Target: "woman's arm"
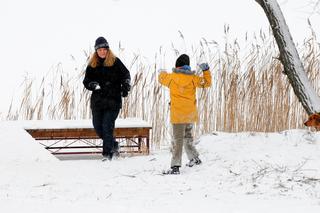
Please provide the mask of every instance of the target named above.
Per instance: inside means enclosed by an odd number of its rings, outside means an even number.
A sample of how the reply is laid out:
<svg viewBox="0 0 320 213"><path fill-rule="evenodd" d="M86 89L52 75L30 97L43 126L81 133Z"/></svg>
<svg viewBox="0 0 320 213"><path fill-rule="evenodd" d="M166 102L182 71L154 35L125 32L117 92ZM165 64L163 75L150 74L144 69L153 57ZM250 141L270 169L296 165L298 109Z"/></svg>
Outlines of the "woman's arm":
<svg viewBox="0 0 320 213"><path fill-rule="evenodd" d="M121 77L121 92L123 97L127 97L128 93L131 89L131 78L129 70L126 67L118 57L117 59L117 63L120 69Z"/></svg>
<svg viewBox="0 0 320 213"><path fill-rule="evenodd" d="M89 91L99 90L100 88L100 86L98 82L94 80L93 79L92 72L93 74L92 69L92 67L88 66L87 67L85 72L85 76L83 82L83 83L86 89L91 90Z"/></svg>

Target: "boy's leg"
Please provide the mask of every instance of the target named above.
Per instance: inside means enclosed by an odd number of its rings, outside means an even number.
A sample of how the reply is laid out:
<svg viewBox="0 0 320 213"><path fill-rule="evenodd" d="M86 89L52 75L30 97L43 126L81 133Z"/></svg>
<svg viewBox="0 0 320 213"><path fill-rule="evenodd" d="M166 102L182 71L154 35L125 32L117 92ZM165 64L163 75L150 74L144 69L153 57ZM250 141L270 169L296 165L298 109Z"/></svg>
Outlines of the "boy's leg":
<svg viewBox="0 0 320 213"><path fill-rule="evenodd" d="M193 134L193 124L187 124L185 127L184 145L184 148L186 152L188 159L191 160L195 158L198 158L199 154L195 147L194 143Z"/></svg>
<svg viewBox="0 0 320 213"><path fill-rule="evenodd" d="M171 168L175 166L181 167L182 151L184 135L185 131L184 132L185 126L185 124L172 124L173 133L172 148L172 155L171 164Z"/></svg>

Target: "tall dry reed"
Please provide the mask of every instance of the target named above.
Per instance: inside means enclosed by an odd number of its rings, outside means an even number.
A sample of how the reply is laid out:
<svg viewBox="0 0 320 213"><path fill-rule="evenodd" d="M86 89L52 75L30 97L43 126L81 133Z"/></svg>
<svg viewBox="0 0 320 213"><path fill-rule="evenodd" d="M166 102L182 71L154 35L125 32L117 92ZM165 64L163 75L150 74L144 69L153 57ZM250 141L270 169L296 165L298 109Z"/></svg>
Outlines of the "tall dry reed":
<svg viewBox="0 0 320 213"><path fill-rule="evenodd" d="M271 132L303 127L303 121L308 117L294 94L286 76L282 72L283 68L278 58L278 50L272 35L261 32L250 40L246 36L246 49L241 49L236 39L230 42L228 38L229 31L226 26L225 31L226 42L221 45L214 41L201 40L198 46L192 46L188 52L197 64L204 60L209 62L213 79L211 88L203 90L198 90L197 96L199 112L199 121L196 125L195 136L216 131L236 132L247 131L254 131ZM82 82L86 63L76 69L82 71L70 76L60 65L44 76L39 87L35 87L33 81L29 79L25 80L21 97L17 104L12 104L6 117L8 120L25 119L87 119L91 117L90 104L90 92L84 89ZM140 55L135 55L130 63L126 63L133 74L132 79L132 89L128 97L123 101L123 107L119 116L123 118L130 117L139 117L151 123L153 127L152 132L152 144L155 149L167 144L170 140L171 130L169 116L169 103L168 90L160 86L158 82L158 74L157 70L165 64L165 52L161 47L155 56L153 63L148 62ZM298 47L299 52L309 78L319 94L320 72L320 47L314 34ZM172 50L176 56L183 52L172 45ZM123 49L119 46L119 54L123 54ZM85 52L87 59L90 54ZM184 40L182 33L180 38Z"/></svg>

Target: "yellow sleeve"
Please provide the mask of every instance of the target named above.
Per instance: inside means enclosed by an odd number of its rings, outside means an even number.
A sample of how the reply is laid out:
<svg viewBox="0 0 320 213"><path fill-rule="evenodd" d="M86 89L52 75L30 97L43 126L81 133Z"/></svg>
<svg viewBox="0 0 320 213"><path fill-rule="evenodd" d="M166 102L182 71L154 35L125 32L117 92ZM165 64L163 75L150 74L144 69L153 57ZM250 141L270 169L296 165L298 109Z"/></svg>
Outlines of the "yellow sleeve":
<svg viewBox="0 0 320 213"><path fill-rule="evenodd" d="M206 88L211 86L211 80L212 82L211 74L209 70L207 70L203 72L203 76L196 76L194 83L195 83L196 87L201 88Z"/></svg>
<svg viewBox="0 0 320 213"><path fill-rule="evenodd" d="M171 75L170 73L165 72L161 72L159 75L158 80L159 78L159 83L167 87L169 87L171 80L172 80Z"/></svg>

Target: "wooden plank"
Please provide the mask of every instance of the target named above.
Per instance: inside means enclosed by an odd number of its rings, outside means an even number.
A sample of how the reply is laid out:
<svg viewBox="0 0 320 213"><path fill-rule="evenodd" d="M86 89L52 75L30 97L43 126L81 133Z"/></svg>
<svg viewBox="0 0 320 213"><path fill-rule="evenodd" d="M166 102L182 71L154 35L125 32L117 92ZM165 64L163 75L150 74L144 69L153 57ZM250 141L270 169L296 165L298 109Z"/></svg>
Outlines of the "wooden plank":
<svg viewBox="0 0 320 213"><path fill-rule="evenodd" d="M98 136L93 128L67 128L63 129L25 129L31 136L37 140L70 140L93 139L98 139ZM131 127L127 128L114 128L114 134L115 138L120 138L132 140L137 140L137 145L122 145L121 148L130 148L123 152L130 153L144 153L149 154L149 133L152 128L150 127ZM95 153L102 153L95 151L91 152L87 149L98 148L98 146L76 146L71 144L64 146L44 146L49 150L57 150L57 152L52 152L52 154L72 154ZM65 149L80 149L88 151L80 151L63 152L59 151ZM132 148L136 148L138 150L129 150Z"/></svg>
<svg viewBox="0 0 320 213"><path fill-rule="evenodd" d="M82 129L78 128L80 129L36 129L26 130L31 136L37 140L47 140L68 139L97 139L98 137L96 134L95 130L92 128ZM117 137L123 137L127 138L132 137L136 138L143 137L149 137L149 132L151 128L116 128L114 131L114 136Z"/></svg>

